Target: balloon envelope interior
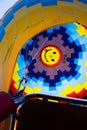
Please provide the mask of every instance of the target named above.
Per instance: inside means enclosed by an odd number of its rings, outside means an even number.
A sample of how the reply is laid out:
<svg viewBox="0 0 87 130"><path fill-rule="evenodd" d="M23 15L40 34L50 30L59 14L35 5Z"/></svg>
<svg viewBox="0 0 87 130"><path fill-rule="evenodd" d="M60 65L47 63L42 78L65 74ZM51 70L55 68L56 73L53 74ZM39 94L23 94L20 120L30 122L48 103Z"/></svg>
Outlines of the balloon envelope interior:
<svg viewBox="0 0 87 130"><path fill-rule="evenodd" d="M27 41L20 51L18 55L13 74L10 90L10 92L14 94L19 91L23 89L24 89L24 94L37 93L48 94L58 96L66 96L73 97L86 98L87 94L87 31L86 27L82 26L81 24L75 23L68 23L70 24L66 24L59 26L55 26L44 31L38 34L32 38Z"/></svg>

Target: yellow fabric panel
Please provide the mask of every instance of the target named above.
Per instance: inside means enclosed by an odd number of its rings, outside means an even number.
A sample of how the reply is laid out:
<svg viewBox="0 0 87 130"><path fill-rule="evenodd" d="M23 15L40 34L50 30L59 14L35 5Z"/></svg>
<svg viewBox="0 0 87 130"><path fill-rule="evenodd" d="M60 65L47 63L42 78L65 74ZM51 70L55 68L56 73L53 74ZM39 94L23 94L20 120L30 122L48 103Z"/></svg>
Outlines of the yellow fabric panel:
<svg viewBox="0 0 87 130"><path fill-rule="evenodd" d="M73 92L73 90L72 86L66 86L68 87L64 89L64 91L66 94L67 95Z"/></svg>
<svg viewBox="0 0 87 130"><path fill-rule="evenodd" d="M19 79L20 81L20 78L17 73L14 73L13 76L14 81L17 82Z"/></svg>
<svg viewBox="0 0 87 130"><path fill-rule="evenodd" d="M74 0L74 4L75 10L79 9L85 11L87 11L87 4L85 4L76 0L77 1Z"/></svg>
<svg viewBox="0 0 87 130"><path fill-rule="evenodd" d="M82 91L83 89L82 85L78 83L75 87L74 90L77 95L80 91L81 93L81 89Z"/></svg>
<svg viewBox="0 0 87 130"><path fill-rule="evenodd" d="M16 63L14 71L17 72L19 69L18 63L17 65Z"/></svg>
<svg viewBox="0 0 87 130"><path fill-rule="evenodd" d="M3 79L3 64L0 63L1 67L0 65L0 91L7 91L9 89L4 86L2 86L4 80Z"/></svg>
<svg viewBox="0 0 87 130"><path fill-rule="evenodd" d="M24 88L24 86L22 84L20 87L20 90L23 90Z"/></svg>
<svg viewBox="0 0 87 130"><path fill-rule="evenodd" d="M38 4L33 7L27 8L27 14L28 26L31 26L41 22L42 20L42 9L41 4Z"/></svg>
<svg viewBox="0 0 87 130"><path fill-rule="evenodd" d="M41 92L41 89L35 86L34 88L30 88L29 86L26 86L26 88L24 92L26 93L30 93Z"/></svg>
<svg viewBox="0 0 87 130"><path fill-rule="evenodd" d="M49 6L45 7L42 7L42 9L43 13L42 11L43 15L42 13L44 21L50 21L51 20L52 21L57 19L58 21L58 10L57 6Z"/></svg>
<svg viewBox="0 0 87 130"><path fill-rule="evenodd" d="M65 21L65 23L67 23L71 22L76 21L75 16L71 13L72 14L66 13L61 11L60 14L60 19L61 21Z"/></svg>
<svg viewBox="0 0 87 130"><path fill-rule="evenodd" d="M78 22L82 24L87 25L87 4L82 4L84 3L75 1L74 3L75 11Z"/></svg>
<svg viewBox="0 0 87 130"><path fill-rule="evenodd" d="M33 88L33 92L41 92L41 89L36 86Z"/></svg>
<svg viewBox="0 0 87 130"><path fill-rule="evenodd" d="M4 61L7 51L7 35L5 33L4 39L3 37L0 49L1 59L0 59L2 63Z"/></svg>
<svg viewBox="0 0 87 130"><path fill-rule="evenodd" d="M19 86L19 83L17 81L14 85L17 90ZM20 87L20 90L23 90L24 88L24 86L22 84Z"/></svg>
<svg viewBox="0 0 87 130"><path fill-rule="evenodd" d="M87 59L84 67L87 68Z"/></svg>
<svg viewBox="0 0 87 130"><path fill-rule="evenodd" d="M87 73L86 71L85 76L87 79Z"/></svg>
<svg viewBox="0 0 87 130"><path fill-rule="evenodd" d="M67 2L63 2L59 1L58 4L58 9L66 12L74 12L74 3L70 2L71 3Z"/></svg>
<svg viewBox="0 0 87 130"><path fill-rule="evenodd" d="M59 2L58 5L58 13L60 20L65 21L68 23L69 22L76 21L76 17L74 8L74 4L70 2L71 3L65 2Z"/></svg>
<svg viewBox="0 0 87 130"><path fill-rule="evenodd" d="M26 29L27 25L27 20L26 11L26 7L24 7L22 8L14 14L14 22L16 23L15 28L17 35L19 35L19 33L24 31Z"/></svg>
<svg viewBox="0 0 87 130"><path fill-rule="evenodd" d="M87 25L87 16L86 18L87 12L85 12L81 10L76 10L76 13L78 22L83 23L81 24Z"/></svg>
<svg viewBox="0 0 87 130"><path fill-rule="evenodd" d="M11 45L12 45L15 40L16 32L15 27L15 23L14 18L8 25L5 29L6 33L8 46L6 47L9 49Z"/></svg>
<svg viewBox="0 0 87 130"><path fill-rule="evenodd" d="M28 86L25 87L27 88L23 91L26 93L30 93L29 94L33 92L33 89Z"/></svg>
<svg viewBox="0 0 87 130"><path fill-rule="evenodd" d="M14 83L15 88L18 89L19 83L20 82L15 82L17 83Z"/></svg>
<svg viewBox="0 0 87 130"><path fill-rule="evenodd" d="M85 28L83 27L82 29L82 26L78 25L78 27L76 31L78 32L80 36L85 35L86 38L87 36L87 32Z"/></svg>
<svg viewBox="0 0 87 130"><path fill-rule="evenodd" d="M57 95L58 96L66 96L66 92L62 92Z"/></svg>
<svg viewBox="0 0 87 130"><path fill-rule="evenodd" d="M87 80L81 85L84 86L84 87L87 91Z"/></svg>

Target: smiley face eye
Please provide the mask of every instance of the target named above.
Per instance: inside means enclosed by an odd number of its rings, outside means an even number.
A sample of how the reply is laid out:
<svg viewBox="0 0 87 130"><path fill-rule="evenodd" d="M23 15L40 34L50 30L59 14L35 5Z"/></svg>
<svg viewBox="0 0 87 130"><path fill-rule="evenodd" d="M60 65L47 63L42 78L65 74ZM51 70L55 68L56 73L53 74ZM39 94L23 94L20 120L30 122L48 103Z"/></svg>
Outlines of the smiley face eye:
<svg viewBox="0 0 87 130"><path fill-rule="evenodd" d="M56 61L53 59L51 59L51 61Z"/></svg>
<svg viewBox="0 0 87 130"><path fill-rule="evenodd" d="M56 52L53 52L53 54L56 54Z"/></svg>

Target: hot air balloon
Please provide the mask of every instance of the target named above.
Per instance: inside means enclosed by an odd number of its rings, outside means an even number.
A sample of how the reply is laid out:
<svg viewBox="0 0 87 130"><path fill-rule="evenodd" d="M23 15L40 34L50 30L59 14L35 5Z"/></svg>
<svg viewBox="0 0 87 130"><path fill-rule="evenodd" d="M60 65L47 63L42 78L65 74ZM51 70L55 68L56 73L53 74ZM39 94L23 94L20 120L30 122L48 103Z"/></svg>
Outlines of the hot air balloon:
<svg viewBox="0 0 87 130"><path fill-rule="evenodd" d="M38 99L42 100L45 98L47 102L49 100L55 102L61 99L63 101L67 104L67 99L77 101L75 104L81 107L81 103L86 105L87 91L87 20L86 16L87 10L87 0L18 0L4 15L0 21L0 91L3 91L9 94L17 105L21 103L20 98L24 99L21 101L25 102L27 95L31 96L33 93L34 99ZM41 94L41 96L34 96L34 94ZM26 102L23 108L25 111ZM79 98L80 105L77 104ZM22 109L18 109L20 114ZM22 128L16 127L17 130ZM74 99L71 98L76 98Z"/></svg>
<svg viewBox="0 0 87 130"><path fill-rule="evenodd" d="M20 90L23 89L25 94L35 93L50 94L56 96L66 96L83 98L86 97L87 93L86 88L87 76L86 78L87 70L86 62L87 50L87 30L81 25L77 23L67 23L69 24L64 24L59 26L55 26L48 29L38 34L27 42L23 47L19 53L15 67L12 80L11 89L9 90L13 91L13 93L17 92L16 89Z"/></svg>

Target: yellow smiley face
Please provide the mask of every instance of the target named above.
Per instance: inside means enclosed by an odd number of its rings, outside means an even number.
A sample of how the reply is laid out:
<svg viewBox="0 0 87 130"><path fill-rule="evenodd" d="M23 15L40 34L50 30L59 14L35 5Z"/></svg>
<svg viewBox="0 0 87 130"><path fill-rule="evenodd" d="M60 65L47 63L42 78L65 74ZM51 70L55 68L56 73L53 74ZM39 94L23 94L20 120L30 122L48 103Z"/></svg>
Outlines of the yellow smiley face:
<svg viewBox="0 0 87 130"><path fill-rule="evenodd" d="M60 48L56 48L58 47L51 45L53 46L47 46L44 48L42 50L40 55L42 63L46 65L47 66L52 66L50 67L58 65L60 62L62 58L62 54L60 50L58 49Z"/></svg>

